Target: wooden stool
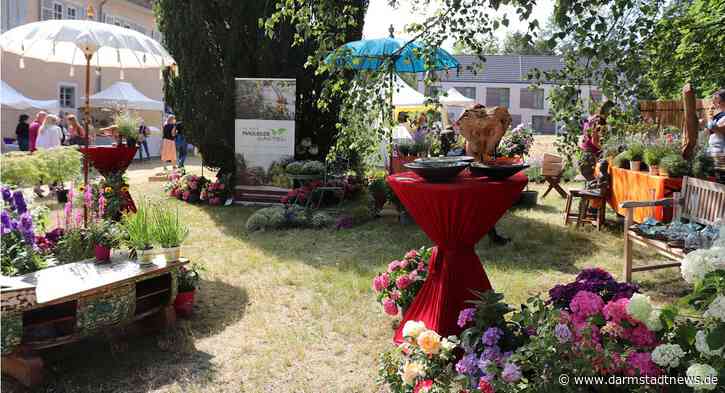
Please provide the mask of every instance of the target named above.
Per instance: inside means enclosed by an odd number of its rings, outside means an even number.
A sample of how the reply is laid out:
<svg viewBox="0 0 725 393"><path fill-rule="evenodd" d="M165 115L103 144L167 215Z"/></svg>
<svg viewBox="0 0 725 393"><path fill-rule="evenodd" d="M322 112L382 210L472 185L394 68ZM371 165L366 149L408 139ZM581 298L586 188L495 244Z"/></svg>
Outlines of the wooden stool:
<svg viewBox="0 0 725 393"><path fill-rule="evenodd" d="M559 156L548 154L544 154L542 166L542 175L548 183L549 186L542 196L542 199L548 195L550 191L555 190L564 198L568 198L567 194L560 185L561 177L564 171L563 159Z"/></svg>
<svg viewBox="0 0 725 393"><path fill-rule="evenodd" d="M577 227L584 223L591 223L598 231L605 222L606 204L606 198L598 190L570 190L567 199L565 209L565 217L564 224L567 225L571 222L576 222ZM581 198L579 206L578 212L572 214L571 208L574 198ZM600 206L595 214L589 212L590 205L591 201L599 201Z"/></svg>

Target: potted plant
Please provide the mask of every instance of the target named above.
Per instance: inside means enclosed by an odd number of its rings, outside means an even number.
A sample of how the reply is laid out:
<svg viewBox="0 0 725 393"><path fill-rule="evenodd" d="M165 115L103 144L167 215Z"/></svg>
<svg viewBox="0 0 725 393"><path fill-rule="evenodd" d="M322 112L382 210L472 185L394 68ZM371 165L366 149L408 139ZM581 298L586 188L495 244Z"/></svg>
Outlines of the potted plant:
<svg viewBox="0 0 725 393"><path fill-rule="evenodd" d="M199 272L203 269L197 264L193 264L189 267L183 266L180 269L178 280L178 291L174 303L174 307L177 313L182 316L189 316L193 309L195 293L200 281L200 276Z"/></svg>
<svg viewBox="0 0 725 393"><path fill-rule="evenodd" d="M38 160L42 161L42 166L45 170L41 180L52 182L55 186L55 191L57 199L59 203L66 203L68 200L68 190L65 186L65 182L72 180L80 176L82 158L82 154L74 147L58 147L54 148L41 150L34 154L38 154Z"/></svg>
<svg viewBox="0 0 725 393"><path fill-rule="evenodd" d="M629 146L628 150L629 156L629 166L631 170L636 171L640 171L641 164L644 154L644 146L639 143L634 143Z"/></svg>
<svg viewBox="0 0 725 393"><path fill-rule="evenodd" d="M384 206L387 201L387 196L386 191L387 185L385 179L384 173L376 173L368 179L368 190L371 196L373 197L376 209L381 210Z"/></svg>
<svg viewBox="0 0 725 393"><path fill-rule="evenodd" d="M138 131L140 124L140 119L131 115L131 113L125 110L121 110L114 118L116 129L118 136L118 145L120 146L123 142L123 137L127 141L131 139L138 139Z"/></svg>
<svg viewBox="0 0 725 393"><path fill-rule="evenodd" d="M659 167L660 173L666 176L671 177L681 177L687 175L689 172L689 166L687 161L683 157L678 154L669 154L661 159Z"/></svg>
<svg viewBox="0 0 725 393"><path fill-rule="evenodd" d="M124 238L126 246L131 250L139 264L146 265L151 263L154 256L153 243L153 233L154 231L152 227L153 221L146 202L138 204L136 213L125 213L122 219L122 226L124 233Z"/></svg>
<svg viewBox="0 0 725 393"><path fill-rule="evenodd" d="M188 235L189 231L188 227L179 220L178 210L174 212L168 208L160 207L153 213L154 228L153 237L156 243L161 246L161 251L167 261L176 261L180 259L181 253L181 245Z"/></svg>
<svg viewBox="0 0 725 393"><path fill-rule="evenodd" d="M613 163L616 167L626 169L630 168L631 169L630 155L629 151L625 150L614 157L613 162Z"/></svg>
<svg viewBox="0 0 725 393"><path fill-rule="evenodd" d="M659 175L659 170L658 166L660 161L665 154L663 148L660 146L655 145L645 148L643 155L644 162L646 163L649 169L649 173L652 175Z"/></svg>
<svg viewBox="0 0 725 393"><path fill-rule="evenodd" d="M121 237L117 225L110 221L99 220L90 224L88 231L89 237L94 246L95 261L102 262L110 260L111 250L119 246Z"/></svg>

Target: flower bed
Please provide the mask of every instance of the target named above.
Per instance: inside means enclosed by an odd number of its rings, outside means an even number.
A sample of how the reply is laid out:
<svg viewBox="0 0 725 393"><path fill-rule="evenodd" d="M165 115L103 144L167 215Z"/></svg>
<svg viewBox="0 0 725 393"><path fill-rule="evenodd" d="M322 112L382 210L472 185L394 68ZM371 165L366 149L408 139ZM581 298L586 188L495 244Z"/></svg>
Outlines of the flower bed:
<svg viewBox="0 0 725 393"><path fill-rule="evenodd" d="M229 191L231 187L227 184L229 182L220 178L213 182L205 177L191 174L184 174L174 170L169 176L165 188L168 195L190 203L206 203L217 206L224 204L229 196Z"/></svg>
<svg viewBox="0 0 725 393"><path fill-rule="evenodd" d="M725 250L725 227L720 228L720 237L712 248L689 253L682 266L683 279L695 286L693 292L675 304L658 308L634 285L618 282L606 271L596 268L583 270L573 282L550 288L547 299L535 295L522 305L513 307L503 302L503 295L491 292L477 293L478 299L460 313L458 323L464 330L459 337L451 337L445 342L458 344L459 357L436 357L437 353L423 350L425 344L439 349L440 344L430 344L427 338L421 342L408 340L426 328L417 322L408 322L404 328L406 343L382 354L379 375L392 392L558 392L611 391L599 387L560 383L562 377L601 377L618 386L616 392L703 391L722 391L725 375ZM392 290L390 274L396 271L403 278L406 274L395 260L388 272L375 277L373 287L389 314L399 305L390 302ZM433 331L425 334L434 342L442 341ZM681 378L677 387L673 381L672 377Z"/></svg>

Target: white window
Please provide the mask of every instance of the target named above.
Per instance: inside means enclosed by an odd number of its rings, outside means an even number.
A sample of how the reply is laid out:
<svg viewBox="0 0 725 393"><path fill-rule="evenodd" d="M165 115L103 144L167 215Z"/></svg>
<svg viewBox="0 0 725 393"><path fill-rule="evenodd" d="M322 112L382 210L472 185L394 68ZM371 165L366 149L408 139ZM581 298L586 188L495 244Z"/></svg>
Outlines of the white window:
<svg viewBox="0 0 725 393"><path fill-rule="evenodd" d="M457 90L464 96L471 99L476 100L476 87L462 87L458 86L454 88Z"/></svg>
<svg viewBox="0 0 725 393"><path fill-rule="evenodd" d="M522 88L520 91L520 107L530 109L544 109L544 90L540 89Z"/></svg>
<svg viewBox="0 0 725 393"><path fill-rule="evenodd" d="M61 108L72 108L72 109L76 108L76 90L75 86L71 85L59 85L59 100Z"/></svg>
<svg viewBox="0 0 725 393"><path fill-rule="evenodd" d="M53 19L63 19L63 4L58 3L54 3L53 6Z"/></svg>
<svg viewBox="0 0 725 393"><path fill-rule="evenodd" d="M495 88L488 87L486 90L486 106L490 107L499 106L509 108L509 102L510 92L509 88Z"/></svg>
<svg viewBox="0 0 725 393"><path fill-rule="evenodd" d="M66 18L69 19L77 19L77 12L76 8L70 6L66 8Z"/></svg>

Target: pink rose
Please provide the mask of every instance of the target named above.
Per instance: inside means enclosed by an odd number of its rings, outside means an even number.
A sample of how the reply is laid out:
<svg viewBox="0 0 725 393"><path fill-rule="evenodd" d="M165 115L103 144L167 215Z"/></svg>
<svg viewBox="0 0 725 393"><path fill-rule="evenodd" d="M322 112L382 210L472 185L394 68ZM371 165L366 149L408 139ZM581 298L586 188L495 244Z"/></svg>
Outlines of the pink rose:
<svg viewBox="0 0 725 393"><path fill-rule="evenodd" d="M400 291L396 290L394 290L390 295L390 299L394 301L396 301L400 299L401 295Z"/></svg>
<svg viewBox="0 0 725 393"><path fill-rule="evenodd" d="M421 271L425 271L426 270L426 266L425 262L422 261L418 263L417 270Z"/></svg>
<svg viewBox="0 0 725 393"><path fill-rule="evenodd" d="M388 266L388 272L392 272L400 268L400 263L398 260L394 260L390 262Z"/></svg>
<svg viewBox="0 0 725 393"><path fill-rule="evenodd" d="M373 287L376 292L380 292L388 287L389 283L389 279L387 273L385 273L375 277L373 281Z"/></svg>
<svg viewBox="0 0 725 393"><path fill-rule="evenodd" d="M405 275L400 277L396 280L396 284L398 288L402 290L403 289L407 288L412 282L409 276Z"/></svg>
<svg viewBox="0 0 725 393"><path fill-rule="evenodd" d="M388 315L395 316L398 314L398 308L396 304L393 300L389 299L384 299L383 304L384 310Z"/></svg>
<svg viewBox="0 0 725 393"><path fill-rule="evenodd" d="M415 250L411 250L404 255L405 259L413 259L417 257L418 255L417 251Z"/></svg>
<svg viewBox="0 0 725 393"><path fill-rule="evenodd" d="M409 261L406 259L404 259L399 261L399 267L402 269L406 269L408 267Z"/></svg>

